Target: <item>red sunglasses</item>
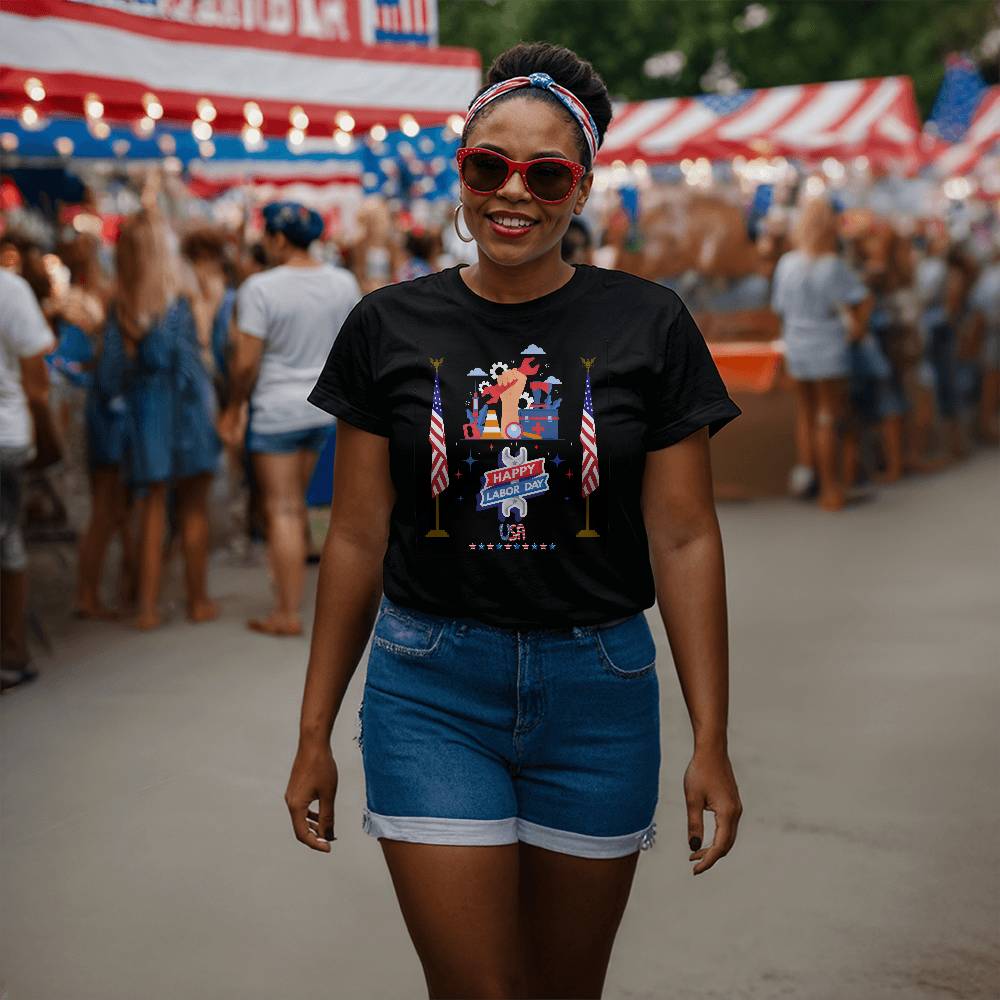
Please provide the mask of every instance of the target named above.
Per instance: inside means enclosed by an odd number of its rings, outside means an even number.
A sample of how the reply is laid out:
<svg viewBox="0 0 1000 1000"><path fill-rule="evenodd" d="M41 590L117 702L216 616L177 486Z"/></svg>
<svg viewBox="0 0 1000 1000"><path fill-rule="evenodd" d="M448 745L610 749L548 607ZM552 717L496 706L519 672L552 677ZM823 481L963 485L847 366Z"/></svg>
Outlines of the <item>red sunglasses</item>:
<svg viewBox="0 0 1000 1000"><path fill-rule="evenodd" d="M466 188L478 195L489 195L502 188L515 171L519 173L527 189L536 200L548 204L555 204L565 201L572 193L587 170L582 164L558 157L544 157L526 161L513 160L495 151L479 147L462 147L457 150L456 155L459 173Z"/></svg>

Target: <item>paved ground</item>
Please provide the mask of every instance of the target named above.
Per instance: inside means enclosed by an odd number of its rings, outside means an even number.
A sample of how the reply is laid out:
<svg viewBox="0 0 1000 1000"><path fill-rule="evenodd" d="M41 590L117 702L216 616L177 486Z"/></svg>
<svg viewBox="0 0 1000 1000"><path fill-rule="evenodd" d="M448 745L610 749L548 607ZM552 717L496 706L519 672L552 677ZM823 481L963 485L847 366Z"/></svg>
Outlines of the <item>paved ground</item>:
<svg viewBox="0 0 1000 1000"><path fill-rule="evenodd" d="M657 844L644 854L609 974L606 998L807 998L813 1000L997 997L1000 986L1000 862L998 556L998 461L982 454L944 476L905 483L843 516L826 516L793 501L722 507L727 548L734 680L732 747L747 811L736 852L703 879L689 876L680 788L689 749L688 728L659 618L650 612L661 648L666 740ZM56 653L42 662L44 677L0 702L2 768L0 962L10 1000L232 1000L420 997L422 981L377 846L360 831L361 773L353 733L360 670L333 739L341 772L338 841L331 857L309 853L292 839L282 797L293 748L307 644L255 637L240 627L245 615L264 606L263 571L219 565L214 573L227 620L206 628L175 622L154 636L62 619L53 626ZM49 602L49 616L66 602L65 586ZM39 556L42 570L57 571L52 553Z"/></svg>

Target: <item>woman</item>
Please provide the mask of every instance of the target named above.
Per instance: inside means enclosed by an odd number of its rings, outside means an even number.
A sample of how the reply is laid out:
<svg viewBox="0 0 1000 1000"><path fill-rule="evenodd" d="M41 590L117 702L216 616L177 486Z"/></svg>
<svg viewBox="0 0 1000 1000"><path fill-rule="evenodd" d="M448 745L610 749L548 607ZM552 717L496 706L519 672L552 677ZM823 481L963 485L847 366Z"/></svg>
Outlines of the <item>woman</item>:
<svg viewBox="0 0 1000 1000"><path fill-rule="evenodd" d="M851 344L865 336L871 302L866 287L838 255L836 219L831 204L824 198L811 198L801 206L794 237L795 249L783 255L775 268L771 302L773 310L782 318L786 369L796 383L797 397L796 443L798 468L818 468L820 507L826 511L842 510L846 502L845 476L839 462L839 435L844 429L847 416Z"/></svg>
<svg viewBox="0 0 1000 1000"><path fill-rule="evenodd" d="M722 547L711 491L708 437L738 415L691 316L673 292L634 276L561 260L561 239L591 193L593 159L612 115L605 85L592 66L562 47L519 43L493 61L488 86L471 104L459 151L464 222L478 245L478 261L368 294L350 313L310 399L340 417L331 526L324 548L298 750L285 796L297 839L317 851L330 851L338 773L328 745L332 723L375 623L360 721L367 794L363 827L380 841L432 997L598 997L641 849L653 844L660 758L656 647L643 611L658 598L695 731L695 752L685 777L689 842L695 875L709 869L733 844L741 806L726 747L727 645ZM713 841L702 847L704 809L717 816Z"/></svg>
<svg viewBox="0 0 1000 1000"><path fill-rule="evenodd" d="M123 224L116 248L117 293L105 336L104 352L121 360L120 378L126 411L126 472L130 485L139 493L138 604L136 627L147 631L162 623L158 608L167 514L167 490L176 487L178 521L184 558L188 618L194 622L208 622L218 616L218 608L207 595L207 563L209 542L208 495L221 448L214 428L215 404L212 383L202 360L207 346L200 343L190 302L178 293L178 265L151 195L144 194L144 208Z"/></svg>
<svg viewBox="0 0 1000 1000"><path fill-rule="evenodd" d="M316 261L309 248L324 230L321 216L298 203L280 202L265 206L265 249L275 268L249 277L238 290L236 345L230 370L228 404L219 426L226 444L235 445L244 437L246 402L250 402L249 431L245 437L256 480L262 491L266 516L269 557L275 586L275 605L269 616L248 620L249 629L273 636L301 635L301 607L309 539L305 495L317 458L333 428L334 418L310 405L306 400L343 320L360 297L359 285L349 271Z"/></svg>

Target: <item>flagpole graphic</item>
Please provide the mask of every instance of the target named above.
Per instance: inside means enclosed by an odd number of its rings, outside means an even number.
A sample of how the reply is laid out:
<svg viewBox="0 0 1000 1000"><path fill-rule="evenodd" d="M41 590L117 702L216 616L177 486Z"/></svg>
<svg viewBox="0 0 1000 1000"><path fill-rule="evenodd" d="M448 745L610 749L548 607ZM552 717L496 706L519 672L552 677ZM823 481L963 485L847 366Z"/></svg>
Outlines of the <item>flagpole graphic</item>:
<svg viewBox="0 0 1000 1000"><path fill-rule="evenodd" d="M586 370L585 392L581 423L580 438L583 450L581 472L581 494L585 499L585 527L577 532L577 537L599 537L599 532L590 528L589 515L589 496L598 487L599 481L598 459L596 433L596 424L594 419L590 375L590 370L597 358L580 358Z"/></svg>
<svg viewBox="0 0 1000 1000"><path fill-rule="evenodd" d="M448 460L440 390L439 367L443 364L444 358L437 359L429 358L430 363L434 366L435 374L433 396L430 420L429 439L431 446L431 468L430 472L431 492L435 502L435 527L427 532L425 537L449 537L448 532L440 528L439 495L449 484Z"/></svg>

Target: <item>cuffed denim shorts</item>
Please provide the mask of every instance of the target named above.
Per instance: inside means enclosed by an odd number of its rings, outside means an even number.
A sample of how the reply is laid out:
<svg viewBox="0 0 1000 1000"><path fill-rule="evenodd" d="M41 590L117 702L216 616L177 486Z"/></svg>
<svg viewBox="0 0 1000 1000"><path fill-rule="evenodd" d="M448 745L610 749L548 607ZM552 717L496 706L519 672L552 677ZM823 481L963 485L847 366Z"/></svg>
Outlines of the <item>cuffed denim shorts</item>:
<svg viewBox="0 0 1000 1000"><path fill-rule="evenodd" d="M661 752L656 647L644 612L602 625L518 630L491 626L470 618L446 618L401 606L383 597L373 632L357 734L362 753L366 790L363 829L374 837L423 843L480 846L522 842L581 857L614 858L653 845Z"/></svg>
<svg viewBox="0 0 1000 1000"><path fill-rule="evenodd" d="M333 430L333 424L282 432L266 433L254 431L252 423L246 438L246 449L249 453L286 454L302 451L321 451Z"/></svg>

